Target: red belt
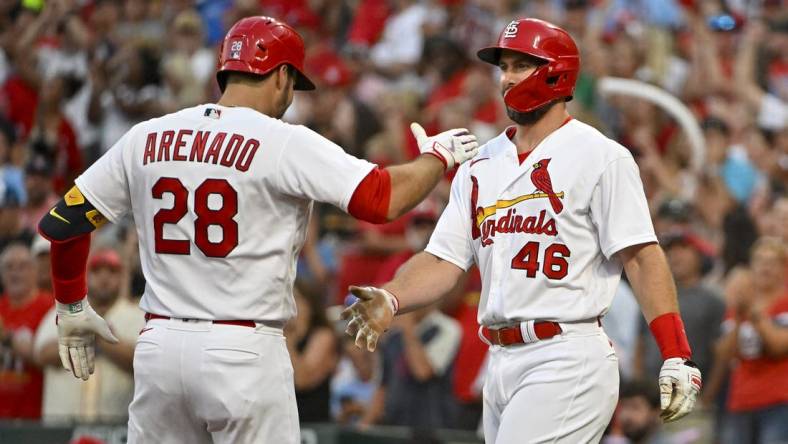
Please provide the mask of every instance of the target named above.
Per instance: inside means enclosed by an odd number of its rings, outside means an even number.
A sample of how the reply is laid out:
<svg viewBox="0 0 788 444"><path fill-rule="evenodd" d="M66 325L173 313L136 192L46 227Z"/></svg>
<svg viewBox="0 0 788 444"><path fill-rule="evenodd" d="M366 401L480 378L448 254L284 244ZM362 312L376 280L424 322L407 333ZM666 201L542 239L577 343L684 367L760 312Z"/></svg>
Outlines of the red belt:
<svg viewBox="0 0 788 444"><path fill-rule="evenodd" d="M249 320L213 320L212 323L214 324L233 325L247 327L255 328L257 324L253 321ZM147 321L154 319L160 319L167 320L171 319L170 317L148 313L146 313L144 318Z"/></svg>
<svg viewBox="0 0 788 444"><path fill-rule="evenodd" d="M528 343L533 341L525 341L519 324L513 326L496 329L490 329L486 327L482 327L482 333L493 345L506 346L517 344ZM547 321L539 321L534 323L534 330L536 337L540 340L548 339L562 333L562 328L557 322Z"/></svg>

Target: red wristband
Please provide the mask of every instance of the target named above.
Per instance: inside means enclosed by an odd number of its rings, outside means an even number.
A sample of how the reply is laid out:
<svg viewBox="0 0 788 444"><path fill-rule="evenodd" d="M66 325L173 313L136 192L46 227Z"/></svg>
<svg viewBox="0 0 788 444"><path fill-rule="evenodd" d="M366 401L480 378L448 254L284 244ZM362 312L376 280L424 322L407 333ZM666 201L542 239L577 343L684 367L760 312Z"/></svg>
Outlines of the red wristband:
<svg viewBox="0 0 788 444"><path fill-rule="evenodd" d="M86 266L90 248L90 234L85 234L67 241L51 243L51 268L52 284L56 300L64 304L74 303L84 298L87 293Z"/></svg>
<svg viewBox="0 0 788 444"><path fill-rule="evenodd" d="M675 312L663 314L653 319L649 325L650 329L661 352L663 359L676 358L690 359L691 355L691 350L686 335L683 322L679 314Z"/></svg>

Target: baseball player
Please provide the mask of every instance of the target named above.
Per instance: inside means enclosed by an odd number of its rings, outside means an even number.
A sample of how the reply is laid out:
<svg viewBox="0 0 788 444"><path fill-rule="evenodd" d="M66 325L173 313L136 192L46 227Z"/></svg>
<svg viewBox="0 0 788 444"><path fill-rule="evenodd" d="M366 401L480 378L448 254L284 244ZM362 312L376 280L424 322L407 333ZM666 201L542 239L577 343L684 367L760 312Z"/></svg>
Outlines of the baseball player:
<svg viewBox="0 0 788 444"><path fill-rule="evenodd" d="M346 154L341 148L303 126L290 125L279 120L293 99L293 90L310 90L316 88L303 73L304 49L302 38L289 26L269 17L248 17L237 22L227 33L220 56L217 79L223 94L219 102L190 108L136 125L76 180L76 184L40 222L40 231L54 242L51 251L61 361L77 378L88 379L93 370L95 333L112 342L116 340L106 322L93 311L86 300L85 269L91 231L108 221L115 222L131 210L136 224L146 288L140 303L148 321L136 344L134 360L135 394L129 409L128 443L201 443L300 442L291 364L281 329L296 312L292 292L297 255L303 243L313 200L330 203L363 220L379 223L397 218L421 201L450 168L477 154L476 139L465 130L451 130L429 138L417 123L411 126L424 154L409 163L384 169Z"/></svg>
<svg viewBox="0 0 788 444"><path fill-rule="evenodd" d="M598 442L611 418L617 401L619 381L617 358L599 320L608 310L623 267L665 359L659 377L663 417L667 422L682 417L692 409L701 384L701 375L690 360L691 352L683 329L671 276L653 230L637 166L628 150L593 128L568 116L564 103L572 98L580 62L576 44L564 30L540 20L522 19L511 22L502 32L496 45L478 51L479 59L500 67L500 82L508 115L516 124L483 146L475 158L461 166L453 182L450 199L424 252L417 254L400 268L396 277L381 287L350 287L359 300L345 310L349 334L355 336L357 345L371 350L396 315L436 301L453 287L462 274L475 262L481 271L483 286L478 315L481 338L490 345L489 364L484 388L483 427L487 443Z"/></svg>

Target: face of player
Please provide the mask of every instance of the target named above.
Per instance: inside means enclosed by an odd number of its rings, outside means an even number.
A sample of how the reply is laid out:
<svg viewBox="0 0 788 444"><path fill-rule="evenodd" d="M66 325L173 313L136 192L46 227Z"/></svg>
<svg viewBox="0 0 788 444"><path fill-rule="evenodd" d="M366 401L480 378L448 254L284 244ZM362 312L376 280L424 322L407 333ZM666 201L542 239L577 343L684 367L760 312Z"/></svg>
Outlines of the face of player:
<svg viewBox="0 0 788 444"><path fill-rule="evenodd" d="M505 49L502 50L498 65L500 70L500 85L502 95L505 95L508 90L532 74L536 70L539 65L539 61L533 57L511 50Z"/></svg>
<svg viewBox="0 0 788 444"><path fill-rule="evenodd" d="M535 70L543 63L541 60L525 54L509 50L503 50L499 61L501 94L505 96L510 89L534 73ZM543 117L549 110L555 102L551 102L540 107L528 112L519 112L510 107L506 107L507 115L511 120L520 125L533 125Z"/></svg>

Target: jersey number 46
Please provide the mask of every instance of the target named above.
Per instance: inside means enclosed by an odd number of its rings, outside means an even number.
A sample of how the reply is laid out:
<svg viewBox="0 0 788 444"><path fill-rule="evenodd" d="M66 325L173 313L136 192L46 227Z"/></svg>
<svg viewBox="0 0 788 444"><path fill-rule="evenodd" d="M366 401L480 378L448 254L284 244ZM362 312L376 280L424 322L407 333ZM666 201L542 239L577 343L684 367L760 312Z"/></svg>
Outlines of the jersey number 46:
<svg viewBox="0 0 788 444"><path fill-rule="evenodd" d="M237 214L238 204L236 191L225 179L206 179L194 191L194 212L197 216L194 221L194 243L206 256L219 258L226 257L238 244L238 223L232 218ZM190 255L190 241L185 239L168 239L164 237L164 224L176 224L188 213L188 205L189 191L178 178L168 177L161 177L152 188L152 197L156 199L162 199L164 194L168 193L173 195L174 201L172 208L164 208L158 211L154 217L155 251L160 254L173 254ZM209 237L209 229L211 225L220 227L222 232L222 239L218 242L212 242ZM222 203L220 208L216 209L209 208L208 197L213 194L221 196Z"/></svg>
<svg viewBox="0 0 788 444"><path fill-rule="evenodd" d="M569 249L565 244L550 244L545 250L543 261L542 273L548 278L552 280L559 280L564 278L568 273L568 262L566 259L571 253ZM526 276L530 278L535 278L541 264L538 261L540 246L539 242L532 241L525 244L523 248L514 256L511 262L511 267L514 269L526 270Z"/></svg>

